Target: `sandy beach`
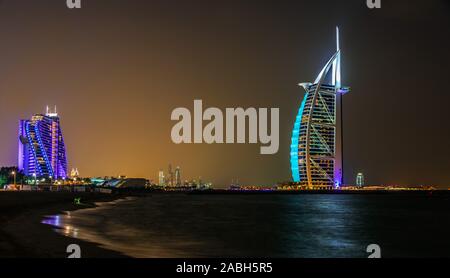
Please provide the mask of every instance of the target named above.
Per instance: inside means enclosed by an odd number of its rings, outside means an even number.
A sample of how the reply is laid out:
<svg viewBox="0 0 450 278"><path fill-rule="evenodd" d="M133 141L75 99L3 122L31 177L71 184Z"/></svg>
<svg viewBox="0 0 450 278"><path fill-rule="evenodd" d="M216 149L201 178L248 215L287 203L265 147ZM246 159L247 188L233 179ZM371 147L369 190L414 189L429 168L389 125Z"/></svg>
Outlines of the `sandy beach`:
<svg viewBox="0 0 450 278"><path fill-rule="evenodd" d="M106 202L115 200L126 196L94 193L43 192L0 192L0 257L5 258L65 258L69 255L66 251L67 246L71 244L77 244L82 248L82 258L118 258L126 256L119 253L101 248L95 244L63 236L55 232L51 226L40 223L46 215L52 215L89 207L94 207L96 202ZM74 205L74 198L81 198L82 205Z"/></svg>

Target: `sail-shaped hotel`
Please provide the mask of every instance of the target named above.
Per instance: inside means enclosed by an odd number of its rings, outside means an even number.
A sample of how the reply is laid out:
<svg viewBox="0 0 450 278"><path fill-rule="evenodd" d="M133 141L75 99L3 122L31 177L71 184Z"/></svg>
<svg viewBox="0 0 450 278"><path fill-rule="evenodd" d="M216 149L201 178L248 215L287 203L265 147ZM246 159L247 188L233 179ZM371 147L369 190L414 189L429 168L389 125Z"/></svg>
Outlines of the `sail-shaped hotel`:
<svg viewBox="0 0 450 278"><path fill-rule="evenodd" d="M336 36L337 49L335 53L323 68L313 83L304 83L298 84L305 89L305 94L297 115L292 134L292 139L290 158L291 156L291 168L293 181L298 184L309 189L327 189L338 188L343 184L342 137L342 96L349 92L349 88L341 86L341 53L339 41L339 28L336 28Z"/></svg>

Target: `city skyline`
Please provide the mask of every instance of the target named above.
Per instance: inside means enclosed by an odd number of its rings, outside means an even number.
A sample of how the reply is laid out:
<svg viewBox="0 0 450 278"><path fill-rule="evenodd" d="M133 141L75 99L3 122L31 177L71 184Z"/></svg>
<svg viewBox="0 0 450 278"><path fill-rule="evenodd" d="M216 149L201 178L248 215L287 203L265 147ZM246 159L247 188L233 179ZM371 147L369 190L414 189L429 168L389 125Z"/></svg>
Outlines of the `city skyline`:
<svg viewBox="0 0 450 278"><path fill-rule="evenodd" d="M124 6L120 1L111 0L109 5L99 14L99 3L86 3L82 9L74 12L55 2L33 3L22 1L0 1L0 35L3 39L0 51L2 62L0 69L0 123L3 131L0 140L0 165L17 165L17 120L26 118L49 103L57 104L61 113L70 167L77 167L84 176L107 176L123 174L155 179L157 170L171 161L176 165L183 165L183 175L192 177L203 176L224 187L237 177L244 184L270 184L291 179L289 158L292 127L303 97L299 92L297 81L308 80L328 60L336 24L345 30L345 64L343 68L346 84L351 84L354 94L344 103L345 147L344 181L354 184L357 173L364 172L365 184L395 184L412 185L427 184L448 187L449 150L435 143L450 140L450 133L438 120L447 118L446 105L449 97L434 80L446 80L445 64L450 46L447 14L450 4L439 0L413 5L403 1L387 3L378 11L369 10L362 1L298 3L287 2L273 10L270 5L259 3L256 8L253 1L208 3L204 1L179 4L183 7L174 11L165 1L130 1L134 4ZM174 145L170 139L170 113L175 107L190 106L194 99L203 99L205 105L219 107L280 107L280 151L275 155L265 157L258 155L257 146L245 145ZM321 20L311 27L311 21L319 16ZM37 34L31 26L43 31ZM426 106L427 112L417 113Z"/></svg>

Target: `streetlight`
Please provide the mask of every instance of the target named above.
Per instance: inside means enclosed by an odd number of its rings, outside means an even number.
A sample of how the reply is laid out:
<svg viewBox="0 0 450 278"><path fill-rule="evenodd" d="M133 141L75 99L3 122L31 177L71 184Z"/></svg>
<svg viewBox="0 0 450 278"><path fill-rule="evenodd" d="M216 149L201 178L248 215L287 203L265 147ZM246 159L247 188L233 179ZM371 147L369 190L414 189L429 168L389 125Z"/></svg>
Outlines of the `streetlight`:
<svg viewBox="0 0 450 278"><path fill-rule="evenodd" d="M16 171L12 171L12 173L11 173L14 177L14 187L16 187Z"/></svg>
<svg viewBox="0 0 450 278"><path fill-rule="evenodd" d="M36 187L37 183L37 177L36 173L33 173L34 180L34 184Z"/></svg>

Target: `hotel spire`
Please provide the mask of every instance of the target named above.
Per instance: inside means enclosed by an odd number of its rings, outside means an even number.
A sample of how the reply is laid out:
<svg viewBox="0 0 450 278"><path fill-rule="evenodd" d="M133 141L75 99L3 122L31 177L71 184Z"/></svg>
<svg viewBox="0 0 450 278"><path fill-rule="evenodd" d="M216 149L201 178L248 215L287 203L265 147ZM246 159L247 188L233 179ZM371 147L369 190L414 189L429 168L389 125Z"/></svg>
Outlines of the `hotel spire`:
<svg viewBox="0 0 450 278"><path fill-rule="evenodd" d="M339 27L336 27L336 52L337 56L334 62L333 63L333 75L332 84L334 87L335 85L338 90L341 88L341 66L340 62L341 58L340 45L339 31Z"/></svg>

